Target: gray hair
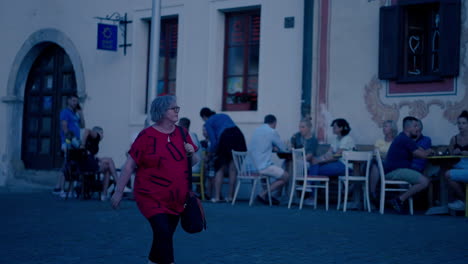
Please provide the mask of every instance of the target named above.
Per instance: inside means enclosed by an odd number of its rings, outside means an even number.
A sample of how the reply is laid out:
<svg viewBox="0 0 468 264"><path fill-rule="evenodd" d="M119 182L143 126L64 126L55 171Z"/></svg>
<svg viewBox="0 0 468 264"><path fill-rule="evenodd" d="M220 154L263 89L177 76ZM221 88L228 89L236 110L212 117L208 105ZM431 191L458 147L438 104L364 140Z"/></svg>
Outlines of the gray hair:
<svg viewBox="0 0 468 264"><path fill-rule="evenodd" d="M164 96L159 96L157 97L152 101L150 110L151 120L156 123L157 123L162 119L172 103L176 102L176 97L171 95L166 95Z"/></svg>
<svg viewBox="0 0 468 264"><path fill-rule="evenodd" d="M99 133L103 134L101 133L103 133L103 129L102 128L98 126L94 126L92 129L92 131Z"/></svg>
<svg viewBox="0 0 468 264"><path fill-rule="evenodd" d="M393 137L394 137L398 134L398 130L396 122L392 120L387 120L383 122L383 126L386 126L384 125L388 124L390 125Z"/></svg>

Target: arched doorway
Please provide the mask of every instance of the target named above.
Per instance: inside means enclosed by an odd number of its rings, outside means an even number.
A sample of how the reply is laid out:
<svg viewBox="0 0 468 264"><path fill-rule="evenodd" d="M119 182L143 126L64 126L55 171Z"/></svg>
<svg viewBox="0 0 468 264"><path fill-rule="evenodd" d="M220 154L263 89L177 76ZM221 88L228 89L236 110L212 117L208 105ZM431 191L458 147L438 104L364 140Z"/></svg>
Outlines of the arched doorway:
<svg viewBox="0 0 468 264"><path fill-rule="evenodd" d="M66 106L66 97L71 94L76 94L76 83L74 69L69 57L62 48L55 44L51 44L44 49L34 62L27 79L24 98L22 145L21 156L26 168L31 169L51 169L61 167L63 160L60 148L60 123L59 116L60 110Z"/></svg>

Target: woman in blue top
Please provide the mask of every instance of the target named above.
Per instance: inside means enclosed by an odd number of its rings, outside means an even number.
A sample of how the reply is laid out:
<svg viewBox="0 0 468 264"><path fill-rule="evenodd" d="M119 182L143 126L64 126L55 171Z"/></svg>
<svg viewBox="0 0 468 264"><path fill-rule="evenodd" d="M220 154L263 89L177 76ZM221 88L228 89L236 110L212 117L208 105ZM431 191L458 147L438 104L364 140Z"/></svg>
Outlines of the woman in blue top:
<svg viewBox="0 0 468 264"><path fill-rule="evenodd" d="M212 202L216 202L220 201L220 194L224 171L227 167L229 170L229 192L226 198L226 202L231 202L236 181L236 170L232 158L232 150L239 151L247 151L244 135L229 116L225 114L218 114L206 107L201 109L200 114L201 118L205 121L205 126L209 139L210 145L208 149L208 153L211 157L215 156L214 167L216 172L215 181L215 195L212 199Z"/></svg>

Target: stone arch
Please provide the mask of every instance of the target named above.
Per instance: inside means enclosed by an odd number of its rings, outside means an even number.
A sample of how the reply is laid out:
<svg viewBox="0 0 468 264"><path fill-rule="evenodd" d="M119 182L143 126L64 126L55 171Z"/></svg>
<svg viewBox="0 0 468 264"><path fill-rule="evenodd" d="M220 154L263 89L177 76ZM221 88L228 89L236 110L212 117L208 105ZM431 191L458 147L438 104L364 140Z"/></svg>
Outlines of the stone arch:
<svg viewBox="0 0 468 264"><path fill-rule="evenodd" d="M19 49L15 57L9 73L7 84L7 94L2 101L7 104L7 123L8 127L6 135L7 138L5 151L2 160L7 162L6 166L5 176L16 177L19 171L23 170L23 165L21 159L21 140L25 86L29 72L34 62L41 53L49 44L53 43L63 48L66 53L69 57L74 68L78 95L82 100L86 98L86 94L84 72L80 55L70 38L65 33L53 28L47 28L32 33ZM0 185L2 185L2 175L0 175ZM8 180L4 178L3 182Z"/></svg>

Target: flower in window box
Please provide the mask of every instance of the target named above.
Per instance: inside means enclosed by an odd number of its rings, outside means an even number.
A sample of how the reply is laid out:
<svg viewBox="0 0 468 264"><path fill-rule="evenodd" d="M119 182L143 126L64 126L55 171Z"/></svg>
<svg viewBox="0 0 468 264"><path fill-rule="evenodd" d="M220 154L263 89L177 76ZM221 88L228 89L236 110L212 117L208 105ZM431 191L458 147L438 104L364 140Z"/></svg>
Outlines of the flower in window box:
<svg viewBox="0 0 468 264"><path fill-rule="evenodd" d="M257 100L257 94L254 92L237 92L232 96L233 98L233 102L236 103L241 103L256 102Z"/></svg>

